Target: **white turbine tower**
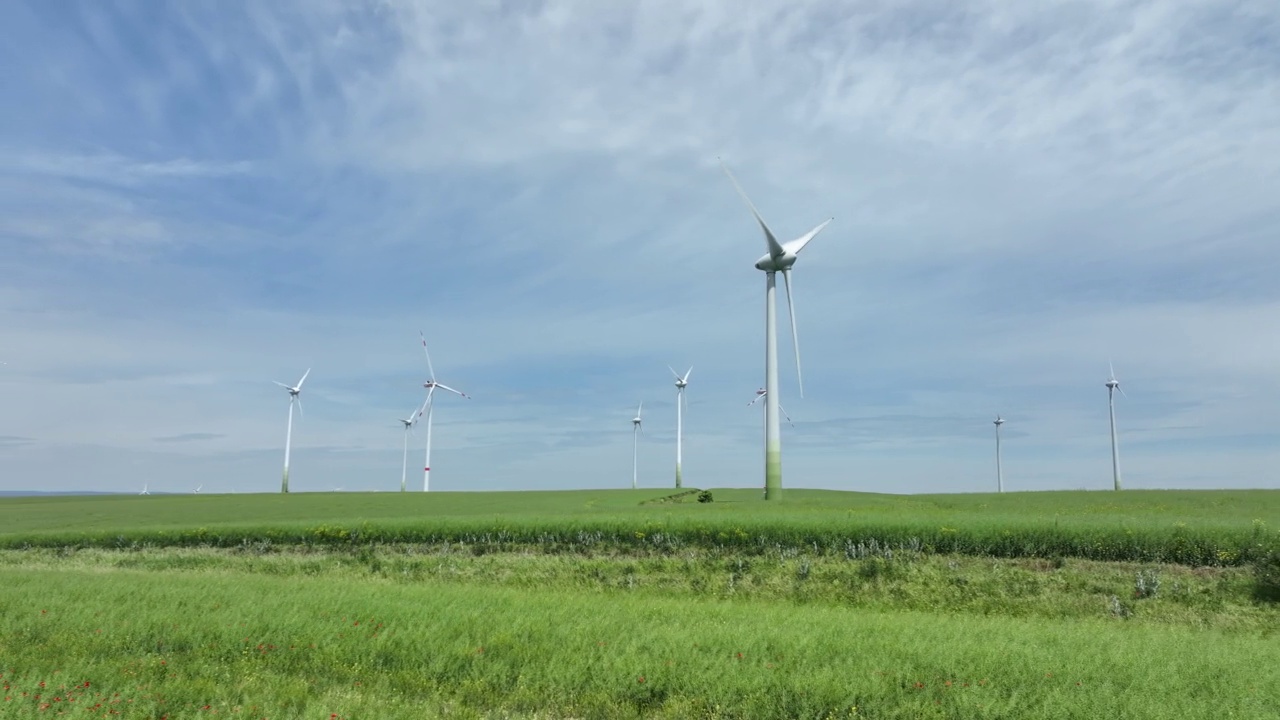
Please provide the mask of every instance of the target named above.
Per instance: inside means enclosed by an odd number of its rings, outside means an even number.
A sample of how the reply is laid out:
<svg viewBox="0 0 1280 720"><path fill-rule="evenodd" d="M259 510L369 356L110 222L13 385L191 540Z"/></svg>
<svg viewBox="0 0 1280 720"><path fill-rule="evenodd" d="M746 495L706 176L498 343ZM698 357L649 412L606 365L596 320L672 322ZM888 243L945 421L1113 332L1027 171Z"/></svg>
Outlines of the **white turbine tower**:
<svg viewBox="0 0 1280 720"><path fill-rule="evenodd" d="M289 468L293 414L294 405L298 405L299 417L303 414L299 395L306 378L309 374L309 367L295 386L290 386L278 381L272 381L288 391L290 398L283 472L281 493L289 493Z"/></svg>
<svg viewBox="0 0 1280 720"><path fill-rule="evenodd" d="M997 480L998 492L1003 493L1003 480L1001 458L1001 435L1000 431L1001 427L1005 422L999 414L993 422L995 426Z"/></svg>
<svg viewBox="0 0 1280 720"><path fill-rule="evenodd" d="M764 388L760 388L756 391L756 395L754 399L748 403L748 407L753 405L767 395L768 391ZM783 416L787 420L788 424L794 427L794 423L779 402L779 410Z"/></svg>
<svg viewBox="0 0 1280 720"><path fill-rule="evenodd" d="M428 392L424 405L426 420L426 444L424 466L424 479L423 492L429 491L429 482L433 409L433 401L434 393L437 388L456 394L464 398L471 399L465 393L437 382L425 339L425 335L420 330L420 334L429 374L429 380L423 383Z"/></svg>
<svg viewBox="0 0 1280 720"><path fill-rule="evenodd" d="M722 167L763 231L769 252L756 261L755 267L766 273L766 311L765 334L766 338L765 381L765 500L781 499L781 438L779 414L776 323L776 273L781 271L785 282L800 396L803 397L803 386L790 278L790 271L801 251L833 218L828 219L797 239L781 245L723 161Z"/></svg>
<svg viewBox="0 0 1280 720"><path fill-rule="evenodd" d="M638 483L638 437L641 431L642 421L642 413L643 401L638 407L636 415L632 420L633 426L633 467L632 490L637 489Z"/></svg>
<svg viewBox="0 0 1280 720"><path fill-rule="evenodd" d="M675 378L675 384L677 388L677 419L675 487L682 488L682 432L683 410L687 403L685 396L685 390L688 384L688 379L692 369L692 365L682 378L677 372L669 366L670 370Z"/></svg>
<svg viewBox="0 0 1280 720"><path fill-rule="evenodd" d="M407 457L409 437L412 432L413 427L421 416L425 405L415 409L408 418L400 420L404 427L405 432L404 439L404 448L402 466L402 473L401 492L407 492Z"/></svg>
<svg viewBox="0 0 1280 720"><path fill-rule="evenodd" d="M1115 375L1113 365L1109 362L1110 376L1107 382L1110 423L1114 490L1121 491L1121 478L1118 457L1118 443L1114 407L1114 392L1119 389L1123 396L1125 392L1120 388L1120 384Z"/></svg>

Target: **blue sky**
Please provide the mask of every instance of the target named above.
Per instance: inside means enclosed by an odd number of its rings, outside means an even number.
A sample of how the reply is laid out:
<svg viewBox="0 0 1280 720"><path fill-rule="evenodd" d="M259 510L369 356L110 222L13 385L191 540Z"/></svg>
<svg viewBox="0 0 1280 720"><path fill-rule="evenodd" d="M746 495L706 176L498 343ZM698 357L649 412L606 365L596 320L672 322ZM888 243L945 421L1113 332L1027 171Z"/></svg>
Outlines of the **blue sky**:
<svg viewBox="0 0 1280 720"><path fill-rule="evenodd" d="M288 396L271 381L293 382L310 366L291 464L294 490L397 488L404 416L423 396L419 329L427 333L439 378L475 398L444 397L436 408L433 489L625 487L630 481L632 411L645 400L640 483L657 488L674 481L675 390L666 366L692 367L683 474L689 486L760 486L763 473L762 408L745 406L763 379L763 238L714 159L723 155L776 233L789 239L834 216L796 264L795 288L806 397L798 398L789 344L780 346L783 403L797 425L783 427L785 485L893 492L967 492L994 488L993 415L1003 413L1007 489L1109 488L1111 480L1105 385L1110 358L1128 395L1117 402L1126 487L1280 487L1280 200L1280 7L1273 2L833 0L687 3L326 1L167 3L163 2L7 2L0 13L0 326L0 489L259 491L278 489Z"/></svg>

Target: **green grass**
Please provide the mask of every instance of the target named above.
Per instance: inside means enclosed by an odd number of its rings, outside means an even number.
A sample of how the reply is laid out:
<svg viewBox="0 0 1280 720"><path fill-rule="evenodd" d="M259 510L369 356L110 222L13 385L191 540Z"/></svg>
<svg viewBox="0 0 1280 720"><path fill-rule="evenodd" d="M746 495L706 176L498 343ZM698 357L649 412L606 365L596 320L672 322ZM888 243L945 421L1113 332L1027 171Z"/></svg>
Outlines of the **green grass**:
<svg viewBox="0 0 1280 720"><path fill-rule="evenodd" d="M520 493L338 494L32 498L0 500L0 717L73 716L283 718L1135 718L1265 718L1280 702L1280 604L1264 600L1260 557L1280 558L1280 492L1011 493L1006 495L902 496L792 490L784 503L764 503L758 490L715 490L712 504L666 490Z"/></svg>
<svg viewBox="0 0 1280 720"><path fill-rule="evenodd" d="M870 610L762 599L662 597L655 593L488 586L430 578L407 583L356 572L284 577L209 569L189 571L5 567L0 570L0 663L6 687L3 717L43 717L42 704L88 716L122 706L129 717L317 718L545 717L780 718L1264 718L1280 701L1276 639L1263 633L1199 629L1108 617L1072 619Z"/></svg>
<svg viewBox="0 0 1280 720"><path fill-rule="evenodd" d="M1163 491L1018 493L974 495L905 496L789 489L785 503L765 503L757 490L714 490L715 502L657 502L671 490L613 491L248 495L88 498L28 498L0 501L0 547L230 546L265 541L279 544L336 545L461 542L506 548L515 545L664 547L672 551L688 546L734 547L746 553L776 547L815 547L836 555L864 542L923 548L931 552L1008 557L1076 557L1093 559L1223 566L1245 565L1280 547L1280 491Z"/></svg>

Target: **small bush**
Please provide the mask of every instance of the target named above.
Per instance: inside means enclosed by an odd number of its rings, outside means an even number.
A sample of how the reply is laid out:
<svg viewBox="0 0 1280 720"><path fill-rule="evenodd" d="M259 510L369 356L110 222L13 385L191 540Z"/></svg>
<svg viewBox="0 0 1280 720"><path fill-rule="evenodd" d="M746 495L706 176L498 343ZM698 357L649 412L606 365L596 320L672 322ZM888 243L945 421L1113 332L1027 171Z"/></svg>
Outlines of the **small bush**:
<svg viewBox="0 0 1280 720"><path fill-rule="evenodd" d="M699 503L709 503L713 501L713 497L711 492L707 490L703 490L698 494L697 499Z"/></svg>
<svg viewBox="0 0 1280 720"><path fill-rule="evenodd" d="M1258 559L1254 564L1255 586L1255 596L1260 600L1271 602L1280 602L1280 550L1273 550Z"/></svg>
<svg viewBox="0 0 1280 720"><path fill-rule="evenodd" d="M1157 595L1160 585L1159 576L1155 570L1147 569L1139 572L1136 577L1135 582L1135 586L1134 597L1139 599L1146 598L1151 598Z"/></svg>

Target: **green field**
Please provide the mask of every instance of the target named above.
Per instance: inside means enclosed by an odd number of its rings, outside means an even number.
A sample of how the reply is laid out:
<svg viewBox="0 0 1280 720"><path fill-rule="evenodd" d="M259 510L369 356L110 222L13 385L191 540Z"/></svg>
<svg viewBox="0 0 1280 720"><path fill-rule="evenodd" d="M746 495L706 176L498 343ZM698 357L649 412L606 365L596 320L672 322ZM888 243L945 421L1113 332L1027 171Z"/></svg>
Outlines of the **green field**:
<svg viewBox="0 0 1280 720"><path fill-rule="evenodd" d="M264 541L288 545L348 545L461 542L497 545L575 546L585 544L675 549L687 546L721 546L748 552L783 546L838 553L860 543L921 546L932 552L1009 557L1066 557L1221 566L1243 565L1280 546L1280 491L1197 491L1063 492L909 496L794 489L782 505L763 502L757 490L714 490L715 502L700 504L692 492L666 503L670 490L545 492L232 495L13 499L0 502L0 547L232 546Z"/></svg>
<svg viewBox="0 0 1280 720"><path fill-rule="evenodd" d="M70 716L288 718L831 718L1270 718L1280 703L1280 605L1259 591L1259 566L1280 549L1280 491L1073 493L905 496L791 490L783 504L764 504L758 490L714 490L711 504L652 490L503 493L218 495L14 498L0 504L0 717Z"/></svg>

